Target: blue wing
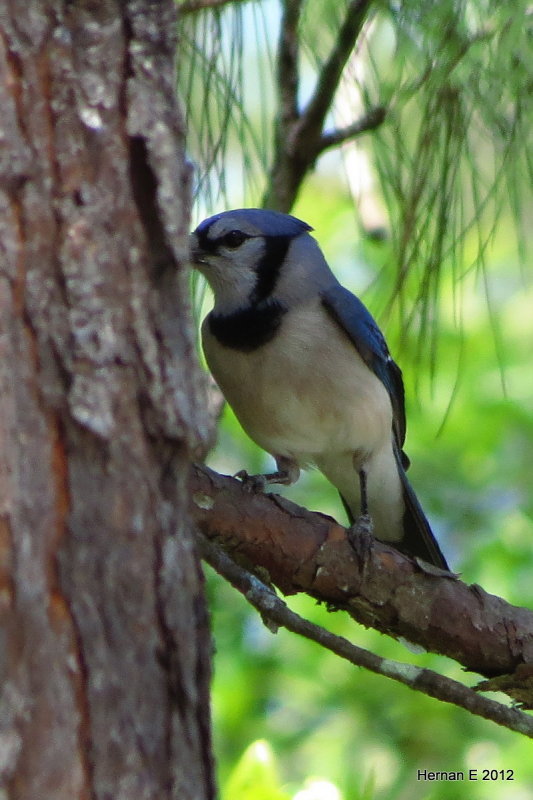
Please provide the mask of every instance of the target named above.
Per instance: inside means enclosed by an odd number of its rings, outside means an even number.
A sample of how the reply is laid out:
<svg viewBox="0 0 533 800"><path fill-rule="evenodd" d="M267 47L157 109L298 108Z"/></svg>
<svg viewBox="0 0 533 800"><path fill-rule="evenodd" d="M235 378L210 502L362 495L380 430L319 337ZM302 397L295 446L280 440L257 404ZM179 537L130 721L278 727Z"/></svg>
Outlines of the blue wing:
<svg viewBox="0 0 533 800"><path fill-rule="evenodd" d="M392 359L384 338L376 322L361 301L339 283L322 293L322 301L325 308L350 339L366 364L382 382L390 396L393 413L392 432L394 436L394 450L403 491L404 505L403 527L404 533L402 540L394 543L395 547L411 556L418 556L442 569L447 570L448 566L421 507L405 473L409 465L409 460L402 449L405 440L406 428L403 381L401 371ZM353 514L341 494L349 519L353 522Z"/></svg>
<svg viewBox="0 0 533 800"><path fill-rule="evenodd" d="M406 433L404 390L401 371L391 357L385 340L376 322L364 305L355 295L338 283L321 294L322 302L326 310L349 337L363 360L384 385L390 397L393 411L393 429L396 445L401 456L403 466L406 470L410 462L402 450Z"/></svg>

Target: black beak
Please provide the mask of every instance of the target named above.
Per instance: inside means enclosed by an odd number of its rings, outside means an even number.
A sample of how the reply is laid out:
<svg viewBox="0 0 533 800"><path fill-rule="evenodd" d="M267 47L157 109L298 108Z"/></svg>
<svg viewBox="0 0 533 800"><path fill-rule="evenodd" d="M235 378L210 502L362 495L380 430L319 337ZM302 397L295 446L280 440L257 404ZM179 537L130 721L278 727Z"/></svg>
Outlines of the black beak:
<svg viewBox="0 0 533 800"><path fill-rule="evenodd" d="M205 254L202 248L200 247L196 233L194 232L190 234L189 240L190 244L191 262L194 265L200 265L205 263L203 257Z"/></svg>

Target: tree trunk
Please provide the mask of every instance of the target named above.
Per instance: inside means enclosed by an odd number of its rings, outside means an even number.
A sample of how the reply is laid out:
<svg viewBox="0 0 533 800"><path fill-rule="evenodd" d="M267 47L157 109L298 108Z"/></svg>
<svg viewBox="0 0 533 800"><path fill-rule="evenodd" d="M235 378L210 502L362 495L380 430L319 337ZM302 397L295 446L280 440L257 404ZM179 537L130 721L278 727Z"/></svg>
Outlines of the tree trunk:
<svg viewBox="0 0 533 800"><path fill-rule="evenodd" d="M209 637L201 576L187 512L187 469L191 453L200 451L206 438L203 393L195 361L188 310L186 263L189 198L182 123L174 97L175 7L173 0L27 1L22 5L0 2L1 211L0 336L0 677L0 794L10 800L212 798L213 790L208 697Z"/></svg>

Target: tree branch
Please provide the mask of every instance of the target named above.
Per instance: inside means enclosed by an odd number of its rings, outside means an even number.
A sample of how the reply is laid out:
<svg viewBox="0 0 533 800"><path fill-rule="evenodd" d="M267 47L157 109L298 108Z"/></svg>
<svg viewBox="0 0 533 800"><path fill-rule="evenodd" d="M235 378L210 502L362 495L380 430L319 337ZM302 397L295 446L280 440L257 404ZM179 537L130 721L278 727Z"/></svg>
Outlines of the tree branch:
<svg viewBox="0 0 533 800"><path fill-rule="evenodd" d="M321 70L313 95L301 117L299 139L316 142L322 131L325 119L329 111L345 66L358 38L373 0L351 0L347 10L346 16L339 30L335 45Z"/></svg>
<svg viewBox="0 0 533 800"><path fill-rule="evenodd" d="M200 552L205 561L234 586L262 616L268 627L279 626L315 642L355 665L389 678L434 698L457 706L509 729L533 738L533 718L520 711L479 695L475 690L431 670L381 657L348 641L303 618L288 608L286 604L255 576L235 563L223 550L212 543L205 536L199 535L198 540Z"/></svg>
<svg viewBox="0 0 533 800"><path fill-rule="evenodd" d="M277 68L277 77L278 97L280 106L279 115L279 128L285 129L299 117L298 107L299 67L298 61L299 51L299 38L298 29L301 12L302 0L284 0L278 45Z"/></svg>
<svg viewBox="0 0 533 800"><path fill-rule="evenodd" d="M351 0L345 18L338 32L335 43L319 74L313 94L305 109L299 113L297 106L298 72L298 33L297 29L300 13L301 0L285 0L277 57L279 112L276 122L275 153L270 172L269 183L263 199L263 206L287 212L291 209L303 180L316 161L317 156L334 142L327 143L330 135L326 135L325 144L322 135L325 119L331 107L343 70L356 42L368 13L372 0Z"/></svg>
<svg viewBox="0 0 533 800"><path fill-rule="evenodd" d="M533 665L533 611L513 606L475 585L467 585L451 576L433 574L430 568L410 559L379 541L355 550L347 539L346 530L329 517L308 511L276 495L250 494L239 481L218 474L197 464L191 471L191 512L200 530L209 538L218 540L235 559L267 569L271 581L286 595L303 591L320 600L348 611L355 620L389 635L416 643L427 650L449 656L468 669L489 677L515 673L519 665ZM533 694L516 693L516 684L506 692L526 705L533 703Z"/></svg>
<svg viewBox="0 0 533 800"><path fill-rule="evenodd" d="M378 106L368 111L363 117L352 124L344 128L325 133L321 137L319 143L319 153L350 140L356 138L364 133L379 127L385 119L387 112L385 106Z"/></svg>

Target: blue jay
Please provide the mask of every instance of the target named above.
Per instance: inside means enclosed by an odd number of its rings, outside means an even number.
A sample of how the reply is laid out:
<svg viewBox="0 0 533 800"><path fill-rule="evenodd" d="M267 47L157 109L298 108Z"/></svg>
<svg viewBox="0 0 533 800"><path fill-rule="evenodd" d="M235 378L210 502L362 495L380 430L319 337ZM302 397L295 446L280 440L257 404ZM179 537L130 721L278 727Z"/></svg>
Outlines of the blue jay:
<svg viewBox="0 0 533 800"><path fill-rule="evenodd" d="M337 487L352 524L370 518L374 536L411 556L416 556L444 570L449 568L405 473L410 461L402 450L406 432L403 383L400 369L392 359L379 327L361 301L336 280L307 224L290 215L264 209L241 209L219 213L203 221L191 235L192 264L204 274L214 293L214 307L202 324L203 347L209 368L245 431L258 445L274 457L278 471L260 478L265 483L291 484L299 478L300 467L315 466Z"/></svg>

